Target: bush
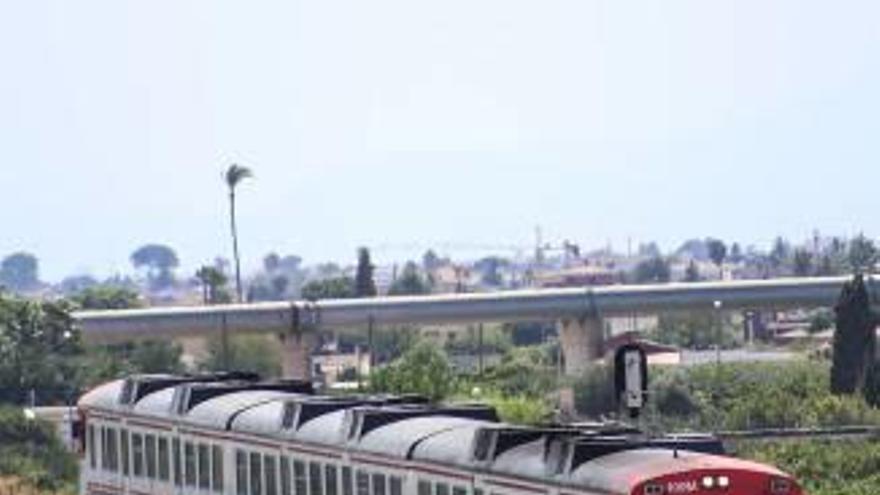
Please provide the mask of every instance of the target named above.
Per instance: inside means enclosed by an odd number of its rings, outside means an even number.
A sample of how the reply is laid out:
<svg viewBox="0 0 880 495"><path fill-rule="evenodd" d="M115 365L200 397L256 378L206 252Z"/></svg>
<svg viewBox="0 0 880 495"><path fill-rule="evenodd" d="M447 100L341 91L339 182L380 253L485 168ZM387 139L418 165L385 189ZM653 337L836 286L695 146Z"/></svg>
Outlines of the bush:
<svg viewBox="0 0 880 495"><path fill-rule="evenodd" d="M456 378L446 355L442 350L429 342L420 342L410 349L398 360L371 373L369 386L372 391L398 394L407 393L413 393L423 395L434 401L442 400L454 391L456 386Z"/></svg>
<svg viewBox="0 0 880 495"><path fill-rule="evenodd" d="M27 420L21 410L13 408L0 408L0 475L15 476L40 489L49 490L65 489L74 492L77 475L77 463L75 457L66 451L59 441L51 424L41 420Z"/></svg>
<svg viewBox="0 0 880 495"><path fill-rule="evenodd" d="M520 395L516 396L491 395L487 397L483 397L482 400L495 407L502 421L514 424L529 425L538 425L546 423L552 419L553 412L547 401L539 398L529 397Z"/></svg>
<svg viewBox="0 0 880 495"><path fill-rule="evenodd" d="M547 358L544 348L539 347L512 348L503 358L501 363L487 371L484 378L485 385L505 395L517 396L522 395L533 398L540 398L555 390L557 382L555 368L546 364Z"/></svg>
<svg viewBox="0 0 880 495"><path fill-rule="evenodd" d="M747 363L699 366L669 370L653 370L657 378L651 385L653 402L666 425L702 429L731 429L812 427L859 424L880 424L880 411L873 410L861 397L831 395L829 388L829 368L827 364L812 362L789 362L785 363Z"/></svg>
<svg viewBox="0 0 880 495"><path fill-rule="evenodd" d="M602 365L592 365L574 382L575 407L578 413L593 418L599 418L614 414L618 410L614 394L613 376L609 367Z"/></svg>
<svg viewBox="0 0 880 495"><path fill-rule="evenodd" d="M880 439L860 440L810 440L775 442L741 442L736 446L740 456L776 466L794 476L811 495L875 495L880 492Z"/></svg>

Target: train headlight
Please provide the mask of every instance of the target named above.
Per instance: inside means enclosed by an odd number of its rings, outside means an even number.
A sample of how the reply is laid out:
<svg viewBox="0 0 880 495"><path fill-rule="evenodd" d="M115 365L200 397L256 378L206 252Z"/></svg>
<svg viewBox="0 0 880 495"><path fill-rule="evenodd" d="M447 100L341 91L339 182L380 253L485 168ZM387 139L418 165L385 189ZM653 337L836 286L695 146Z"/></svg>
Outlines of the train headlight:
<svg viewBox="0 0 880 495"><path fill-rule="evenodd" d="M715 478L711 476L704 476L701 481L701 484L704 489L711 489L715 487Z"/></svg>
<svg viewBox="0 0 880 495"><path fill-rule="evenodd" d="M717 479L717 483L719 488L725 489L729 487L730 485L730 480L728 476L719 476Z"/></svg>
<svg viewBox="0 0 880 495"><path fill-rule="evenodd" d="M643 491L645 495L663 495L664 491L663 486L657 483L650 483L645 486Z"/></svg>

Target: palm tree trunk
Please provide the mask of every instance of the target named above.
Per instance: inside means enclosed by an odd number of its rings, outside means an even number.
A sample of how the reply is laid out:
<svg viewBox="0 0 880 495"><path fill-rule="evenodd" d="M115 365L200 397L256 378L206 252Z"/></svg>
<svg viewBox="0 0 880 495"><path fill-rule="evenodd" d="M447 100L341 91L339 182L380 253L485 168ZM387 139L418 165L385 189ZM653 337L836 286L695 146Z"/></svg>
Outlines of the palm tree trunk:
<svg viewBox="0 0 880 495"><path fill-rule="evenodd" d="M236 286L237 300L239 303L243 302L240 272L240 264L237 233L235 202L235 194L234 189L230 188L230 221L233 246L233 251L235 267Z"/></svg>

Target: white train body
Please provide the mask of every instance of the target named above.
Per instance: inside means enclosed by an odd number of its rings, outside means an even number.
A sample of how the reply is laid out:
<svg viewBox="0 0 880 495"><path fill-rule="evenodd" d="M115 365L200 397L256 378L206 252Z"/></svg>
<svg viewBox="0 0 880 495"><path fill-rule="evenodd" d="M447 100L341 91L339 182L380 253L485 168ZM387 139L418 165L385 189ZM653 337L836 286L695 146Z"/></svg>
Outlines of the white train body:
<svg viewBox="0 0 880 495"><path fill-rule="evenodd" d="M313 396L295 386L261 389L257 384L163 376L140 376L105 384L84 395L77 406L84 422L80 495L634 495L800 495L800 489L791 478L772 467L703 452L712 443L670 439L657 443L628 437L567 429L530 429L498 423L492 410L481 406L437 408L404 398L336 397Z"/></svg>

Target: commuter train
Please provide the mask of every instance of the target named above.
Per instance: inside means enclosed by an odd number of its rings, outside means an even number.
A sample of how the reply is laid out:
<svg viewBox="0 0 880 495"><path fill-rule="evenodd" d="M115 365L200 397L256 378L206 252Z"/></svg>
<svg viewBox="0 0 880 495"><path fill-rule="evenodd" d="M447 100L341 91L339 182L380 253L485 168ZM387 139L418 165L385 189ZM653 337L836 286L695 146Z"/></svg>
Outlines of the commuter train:
<svg viewBox="0 0 880 495"><path fill-rule="evenodd" d="M801 489L793 478L772 467L724 456L721 442L708 435L649 437L631 429L594 426L519 427L500 422L493 408L481 405L436 406L417 396L316 396L309 383L296 381L263 382L251 374L228 373L202 376L138 375L101 385L85 394L78 403L82 495L749 495L801 495Z"/></svg>
<svg viewBox="0 0 880 495"><path fill-rule="evenodd" d="M78 404L82 462L80 494L90 495L801 495L801 489L793 478L769 466L724 456L721 442L708 435L648 437L633 429L596 426L519 427L500 422L493 408L481 405L437 406L417 396L323 396L314 394L310 383L297 381L264 382L249 374L227 373L201 376L138 375L104 384L83 395Z"/></svg>

